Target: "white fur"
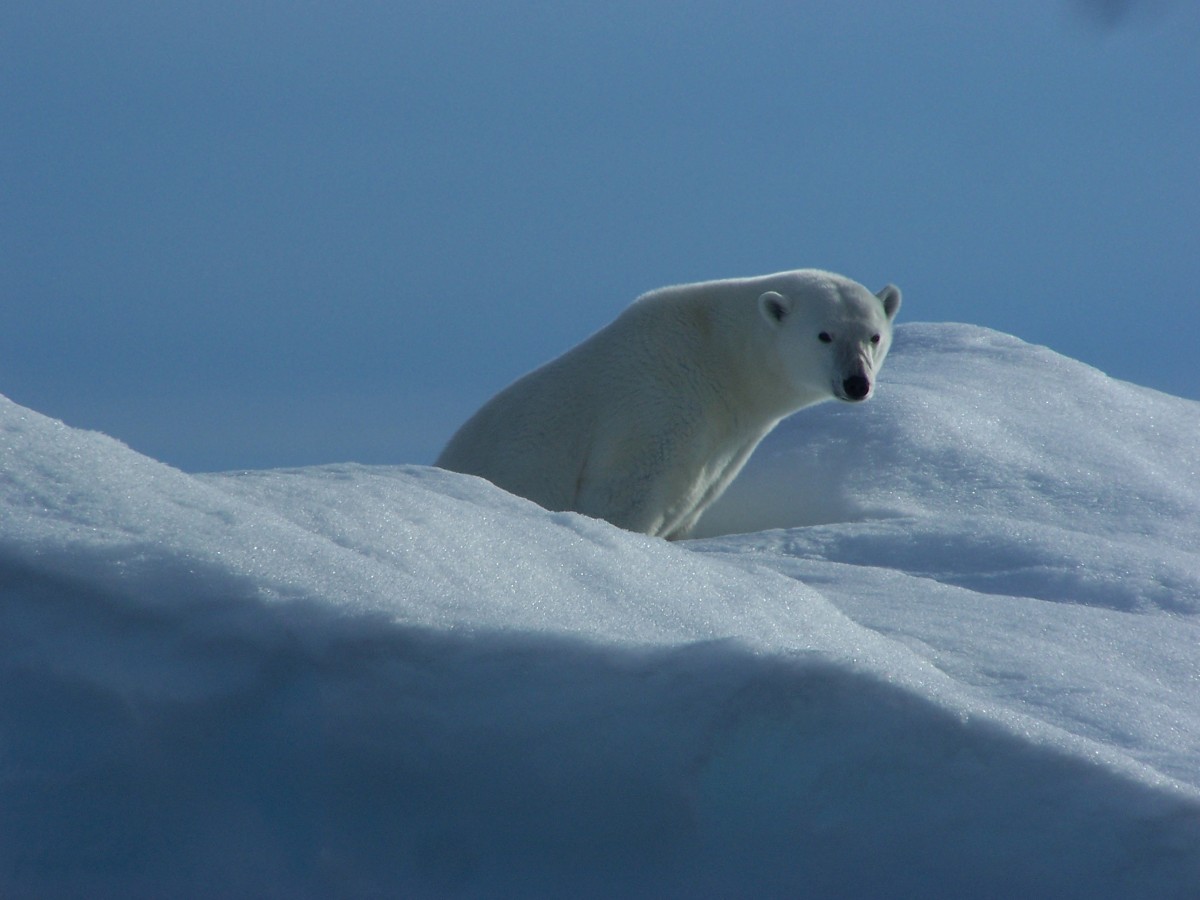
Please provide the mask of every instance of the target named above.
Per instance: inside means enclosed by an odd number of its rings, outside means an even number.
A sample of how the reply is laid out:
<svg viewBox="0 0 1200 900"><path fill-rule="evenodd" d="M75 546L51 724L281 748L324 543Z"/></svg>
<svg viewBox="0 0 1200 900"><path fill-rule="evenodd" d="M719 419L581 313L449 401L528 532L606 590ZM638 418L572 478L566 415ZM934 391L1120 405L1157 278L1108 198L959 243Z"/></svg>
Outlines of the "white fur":
<svg viewBox="0 0 1200 900"><path fill-rule="evenodd" d="M519 379L488 402L457 431L435 463L441 468L478 475L552 510L574 510L631 530L672 539L685 537L706 507L722 493L762 438L787 414L827 399L860 400L869 397L891 341L893 320L900 304L900 291L891 284L875 295L853 280L819 270L798 270L753 278L724 280L664 288L642 296L610 324L568 352Z"/></svg>

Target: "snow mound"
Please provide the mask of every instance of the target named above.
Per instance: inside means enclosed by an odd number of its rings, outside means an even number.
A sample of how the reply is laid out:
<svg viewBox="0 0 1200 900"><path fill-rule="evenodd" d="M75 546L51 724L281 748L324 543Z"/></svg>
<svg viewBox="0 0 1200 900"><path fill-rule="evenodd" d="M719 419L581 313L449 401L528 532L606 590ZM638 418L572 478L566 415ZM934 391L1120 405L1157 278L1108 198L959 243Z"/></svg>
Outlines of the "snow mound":
<svg viewBox="0 0 1200 900"><path fill-rule="evenodd" d="M1192 897L1200 884L1199 487L1187 468L1200 441L1200 405L1129 386L1017 340L966 326L903 326L877 399L862 409L817 408L783 425L705 524L711 538L674 546L572 514L550 513L475 479L427 468L350 466L191 476L0 399L0 897L656 896Z"/></svg>
<svg viewBox="0 0 1200 900"><path fill-rule="evenodd" d="M874 400L862 405L826 403L786 419L763 443L729 490L707 512L696 533L703 536L807 525L924 516L989 516L1021 522L1063 524L1098 536L1139 534L1172 547L1200 547L1200 458L1198 438L1199 403L1110 379L1098 370L1016 338L976 326L920 323L900 325Z"/></svg>

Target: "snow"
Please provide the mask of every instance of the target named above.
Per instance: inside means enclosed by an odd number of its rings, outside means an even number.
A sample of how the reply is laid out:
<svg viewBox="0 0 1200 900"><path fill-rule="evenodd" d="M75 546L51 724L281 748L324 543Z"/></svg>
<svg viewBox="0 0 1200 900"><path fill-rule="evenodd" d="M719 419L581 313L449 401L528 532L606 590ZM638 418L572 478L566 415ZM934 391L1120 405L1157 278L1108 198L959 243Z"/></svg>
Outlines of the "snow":
<svg viewBox="0 0 1200 900"><path fill-rule="evenodd" d="M102 435L80 431L0 399L0 897L703 897L1197 897L1200 889L1200 404L1115 381L1083 364L971 325L900 326L876 399L863 406L826 405L793 416L767 440L692 541L673 545L571 514L547 512L476 479L419 466L337 466L189 476Z"/></svg>

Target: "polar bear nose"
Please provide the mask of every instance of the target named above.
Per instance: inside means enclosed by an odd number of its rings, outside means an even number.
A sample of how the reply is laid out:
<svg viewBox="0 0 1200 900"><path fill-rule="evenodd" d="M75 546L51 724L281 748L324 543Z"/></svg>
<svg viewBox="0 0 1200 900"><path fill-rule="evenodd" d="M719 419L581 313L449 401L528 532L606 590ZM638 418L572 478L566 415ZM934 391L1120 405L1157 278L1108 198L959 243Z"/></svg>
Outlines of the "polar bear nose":
<svg viewBox="0 0 1200 900"><path fill-rule="evenodd" d="M866 377L859 375L856 375L845 378L842 385L847 399L858 401L866 398L870 392L871 386L870 382Z"/></svg>

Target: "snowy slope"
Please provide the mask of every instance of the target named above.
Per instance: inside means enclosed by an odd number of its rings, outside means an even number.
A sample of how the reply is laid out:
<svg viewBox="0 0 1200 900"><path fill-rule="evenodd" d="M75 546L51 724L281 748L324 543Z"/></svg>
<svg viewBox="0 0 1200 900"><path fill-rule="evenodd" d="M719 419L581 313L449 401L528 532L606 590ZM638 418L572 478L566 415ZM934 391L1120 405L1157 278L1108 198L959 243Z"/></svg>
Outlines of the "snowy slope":
<svg viewBox="0 0 1200 900"><path fill-rule="evenodd" d="M785 422L762 446L751 465L701 525L708 534L774 526L813 526L704 543L700 546L756 560L816 587L856 622L893 637L985 696L1126 752L1200 788L1200 750L1196 730L1178 724L1200 720L1200 404L1114 381L1092 368L1004 335L963 325L904 326L878 402L861 408L827 405Z"/></svg>
<svg viewBox="0 0 1200 900"><path fill-rule="evenodd" d="M967 326L902 326L877 398L862 408L824 406L784 424L705 522L708 538L674 546L570 514L551 514L477 480L428 468L355 466L191 476L0 399L0 897L658 896L1195 897L1200 890L1200 540L1200 405L1130 386L1019 340Z"/></svg>

